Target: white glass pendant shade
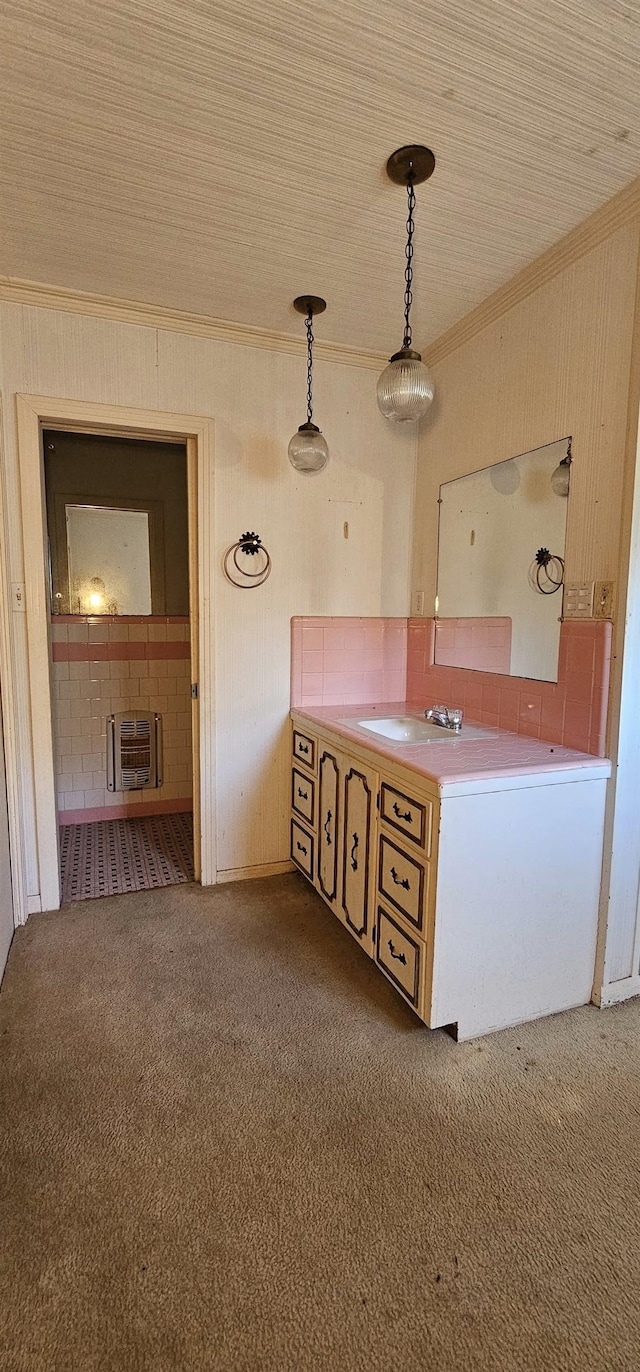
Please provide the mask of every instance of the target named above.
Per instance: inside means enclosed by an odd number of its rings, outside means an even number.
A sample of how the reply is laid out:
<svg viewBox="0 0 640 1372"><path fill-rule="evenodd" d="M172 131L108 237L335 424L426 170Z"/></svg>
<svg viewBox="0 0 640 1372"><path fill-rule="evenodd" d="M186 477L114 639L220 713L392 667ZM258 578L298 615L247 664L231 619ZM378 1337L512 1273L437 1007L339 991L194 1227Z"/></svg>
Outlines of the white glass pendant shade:
<svg viewBox="0 0 640 1372"><path fill-rule="evenodd" d="M329 457L328 445L320 430L312 422L307 422L299 427L298 431L291 439L288 446L288 454L290 462L296 470L307 473L320 472L327 464Z"/></svg>
<svg viewBox="0 0 640 1372"><path fill-rule="evenodd" d="M377 385L377 399L379 408L385 417L396 422L416 422L426 413L434 398L434 384L430 372L421 359L420 354L406 348L394 355L380 376Z"/></svg>
<svg viewBox="0 0 640 1372"><path fill-rule="evenodd" d="M557 495L561 497L567 498L569 494L570 476L570 465L569 460L565 457L552 474L550 481L553 492Z"/></svg>

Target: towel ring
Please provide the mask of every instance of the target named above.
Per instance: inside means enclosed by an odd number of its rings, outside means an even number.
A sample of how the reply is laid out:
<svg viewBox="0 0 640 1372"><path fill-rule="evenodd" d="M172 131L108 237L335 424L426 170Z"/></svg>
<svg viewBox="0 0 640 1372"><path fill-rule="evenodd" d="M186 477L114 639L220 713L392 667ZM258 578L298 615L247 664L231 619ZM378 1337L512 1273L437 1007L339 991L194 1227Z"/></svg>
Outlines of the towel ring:
<svg viewBox="0 0 640 1372"><path fill-rule="evenodd" d="M237 541L227 549L223 561L223 568L226 579L233 585L240 589L253 589L265 583L271 573L272 563L270 555L256 532L248 532L241 535ZM247 557L260 556L263 564L256 572L250 571L246 566L242 566L238 559L240 552ZM233 567L242 579L237 580L233 572Z"/></svg>
<svg viewBox="0 0 640 1372"><path fill-rule="evenodd" d="M553 595L563 586L565 566L563 558L558 555L552 555L547 548L539 548L529 570L529 582L533 590L544 595Z"/></svg>

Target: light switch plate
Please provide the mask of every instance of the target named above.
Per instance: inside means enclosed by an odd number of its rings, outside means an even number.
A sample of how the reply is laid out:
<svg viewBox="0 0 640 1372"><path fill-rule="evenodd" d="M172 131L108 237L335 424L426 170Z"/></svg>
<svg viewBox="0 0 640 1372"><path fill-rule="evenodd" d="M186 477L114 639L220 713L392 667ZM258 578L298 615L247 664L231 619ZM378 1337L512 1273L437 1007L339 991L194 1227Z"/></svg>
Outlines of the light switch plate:
<svg viewBox="0 0 640 1372"><path fill-rule="evenodd" d="M593 617L593 605L594 585L592 581L588 583L570 583L565 585L563 605L563 619L589 618Z"/></svg>
<svg viewBox="0 0 640 1372"><path fill-rule="evenodd" d="M424 615L424 605L425 595L424 591L415 591L413 594L413 613L418 616Z"/></svg>
<svg viewBox="0 0 640 1372"><path fill-rule="evenodd" d="M12 604L13 611L26 612L26 592L24 583L11 582Z"/></svg>

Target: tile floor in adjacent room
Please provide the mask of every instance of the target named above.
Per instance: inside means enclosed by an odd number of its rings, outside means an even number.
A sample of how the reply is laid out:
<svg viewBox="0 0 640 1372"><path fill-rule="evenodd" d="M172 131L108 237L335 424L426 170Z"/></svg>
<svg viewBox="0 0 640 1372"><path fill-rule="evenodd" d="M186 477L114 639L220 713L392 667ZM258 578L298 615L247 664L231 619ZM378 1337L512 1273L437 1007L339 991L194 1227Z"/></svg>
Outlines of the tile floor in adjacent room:
<svg viewBox="0 0 640 1372"><path fill-rule="evenodd" d="M193 816L190 812L69 825L62 826L60 832L60 852L63 902L145 890L192 881L194 876L193 859Z"/></svg>

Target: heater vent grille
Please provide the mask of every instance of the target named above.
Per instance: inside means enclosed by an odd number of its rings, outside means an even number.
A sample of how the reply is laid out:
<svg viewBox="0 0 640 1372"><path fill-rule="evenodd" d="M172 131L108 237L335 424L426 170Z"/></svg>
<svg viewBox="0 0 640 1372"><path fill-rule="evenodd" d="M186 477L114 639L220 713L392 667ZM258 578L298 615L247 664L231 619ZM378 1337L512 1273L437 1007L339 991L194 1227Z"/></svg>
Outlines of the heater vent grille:
<svg viewBox="0 0 640 1372"><path fill-rule="evenodd" d="M162 717L158 714L139 711L130 711L111 715L108 720L107 739L107 765L108 789L112 791L137 790L148 788L156 788L162 784Z"/></svg>

